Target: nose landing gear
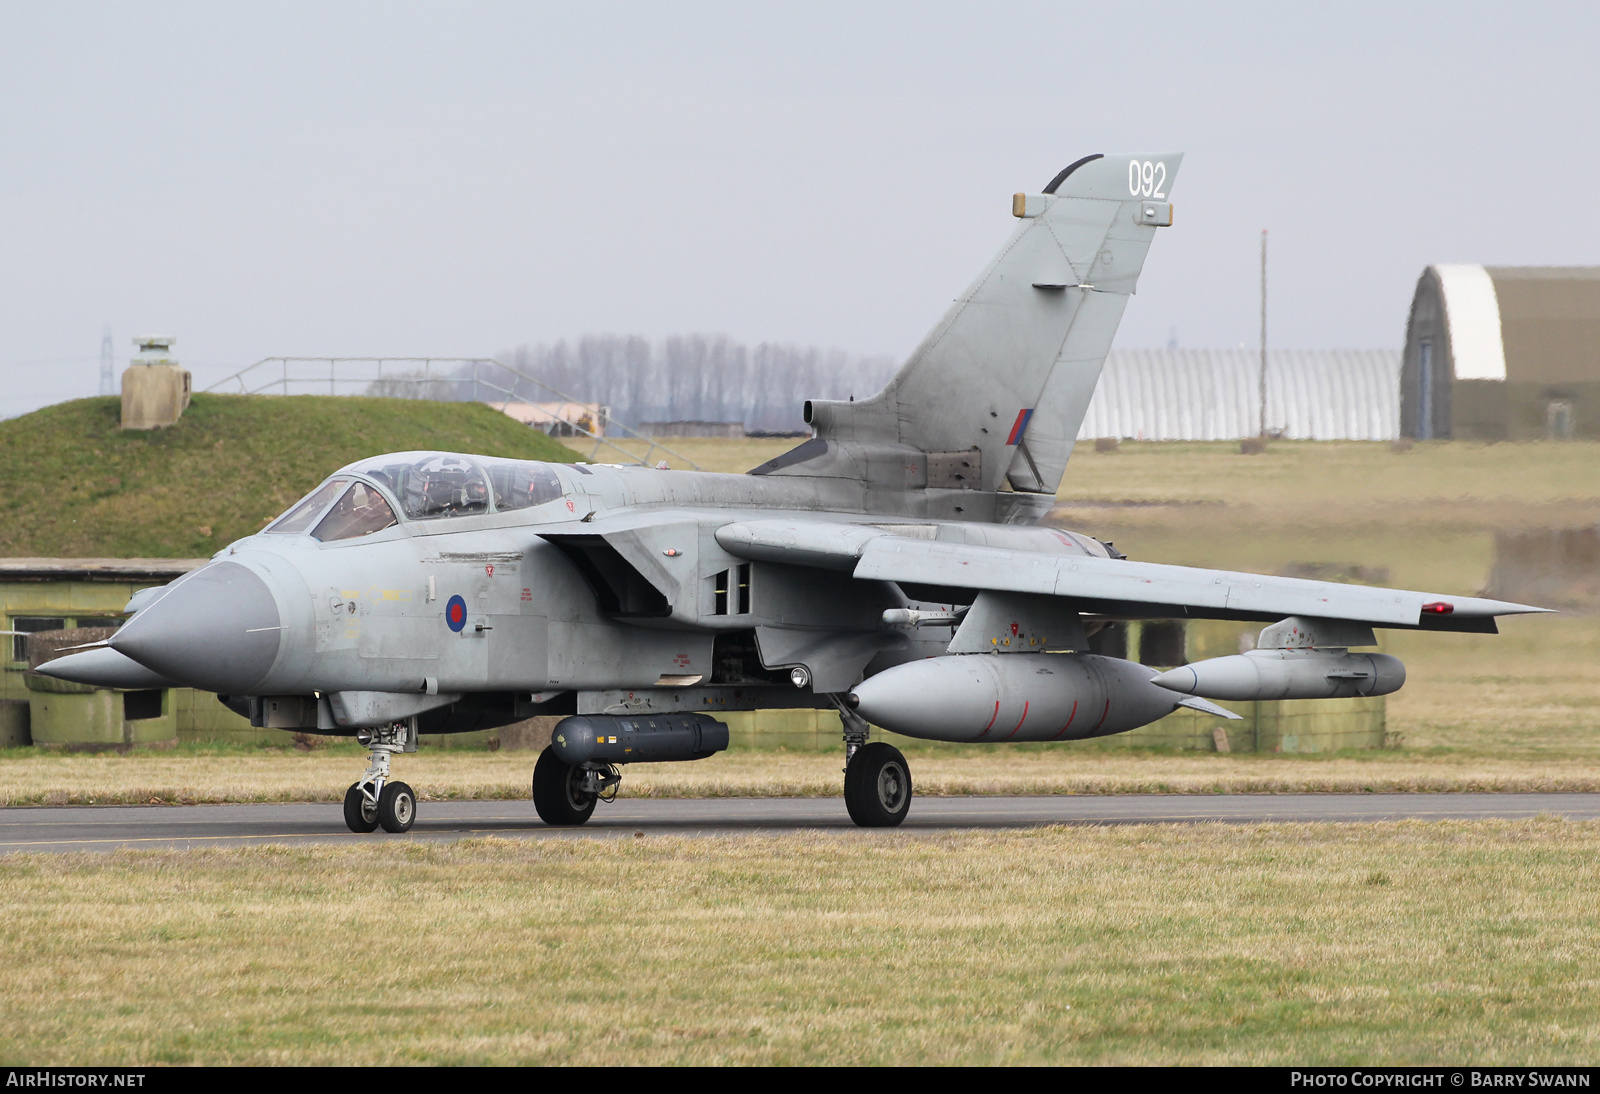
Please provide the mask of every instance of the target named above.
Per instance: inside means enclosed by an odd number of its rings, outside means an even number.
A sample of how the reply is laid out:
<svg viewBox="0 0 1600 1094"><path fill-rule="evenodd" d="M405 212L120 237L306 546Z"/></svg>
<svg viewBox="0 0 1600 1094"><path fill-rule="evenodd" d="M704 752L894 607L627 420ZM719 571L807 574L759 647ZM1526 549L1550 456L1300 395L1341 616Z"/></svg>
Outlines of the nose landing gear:
<svg viewBox="0 0 1600 1094"><path fill-rule="evenodd" d="M415 717L389 726L357 731L357 739L370 750L369 767L346 792L343 809L345 822L352 832L369 833L381 826L386 832L401 833L410 830L415 820L417 809L415 793L409 785L389 778L391 756L395 753L414 753L417 748L417 726Z"/></svg>

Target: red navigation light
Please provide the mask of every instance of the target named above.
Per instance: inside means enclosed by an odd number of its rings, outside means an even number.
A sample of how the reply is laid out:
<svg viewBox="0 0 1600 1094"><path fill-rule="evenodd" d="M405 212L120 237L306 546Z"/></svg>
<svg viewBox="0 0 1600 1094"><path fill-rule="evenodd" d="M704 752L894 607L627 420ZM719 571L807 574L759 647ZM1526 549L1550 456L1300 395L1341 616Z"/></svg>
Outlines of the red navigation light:
<svg viewBox="0 0 1600 1094"><path fill-rule="evenodd" d="M1445 615L1452 614L1454 610L1454 605L1450 603L1441 601L1429 603L1422 606L1421 611L1428 614Z"/></svg>

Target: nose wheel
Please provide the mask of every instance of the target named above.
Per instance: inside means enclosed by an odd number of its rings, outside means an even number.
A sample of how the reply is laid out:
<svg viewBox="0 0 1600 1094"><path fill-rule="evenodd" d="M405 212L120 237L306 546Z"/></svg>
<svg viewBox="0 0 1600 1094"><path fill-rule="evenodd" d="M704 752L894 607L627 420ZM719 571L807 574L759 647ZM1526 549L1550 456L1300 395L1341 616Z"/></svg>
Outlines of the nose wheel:
<svg viewBox="0 0 1600 1094"><path fill-rule="evenodd" d="M393 753L416 752L417 735L415 718L406 722L358 732L358 738L370 751L369 766L360 779L347 790L343 806L343 815L348 828L354 833L370 833L381 827L388 833L402 833L410 830L416 818L417 804L415 793L407 783L389 779L390 761Z"/></svg>
<svg viewBox="0 0 1600 1094"><path fill-rule="evenodd" d="M378 828L377 802L359 782L350 786L345 795L343 808L344 818L348 828L354 833L370 833Z"/></svg>

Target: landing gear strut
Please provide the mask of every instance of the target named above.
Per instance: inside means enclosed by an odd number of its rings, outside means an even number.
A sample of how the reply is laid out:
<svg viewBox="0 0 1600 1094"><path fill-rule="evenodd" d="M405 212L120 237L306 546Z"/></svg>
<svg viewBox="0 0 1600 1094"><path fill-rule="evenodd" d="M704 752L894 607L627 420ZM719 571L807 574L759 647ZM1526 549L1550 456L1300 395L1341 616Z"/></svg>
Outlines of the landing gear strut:
<svg viewBox="0 0 1600 1094"><path fill-rule="evenodd" d="M370 833L380 826L387 832L398 833L408 831L413 825L417 810L415 794L409 784L389 779L390 757L395 753L411 753L417 750L417 726L415 717L389 726L357 731L357 739L370 750L369 766L358 781L347 790L344 801L344 819L352 832Z"/></svg>
<svg viewBox="0 0 1600 1094"><path fill-rule="evenodd" d="M868 743L869 725L846 701L838 697L831 697L840 713L846 752L844 799L850 818L860 827L891 827L900 825L907 816L913 792L909 767L902 753L893 746L883 742Z"/></svg>
<svg viewBox="0 0 1600 1094"><path fill-rule="evenodd" d="M615 798L622 777L615 766L608 763L587 762L582 764L569 764L560 759L551 748L547 747L537 761L532 783L533 802L540 818L552 826L574 826L584 824L593 813L597 801L611 802Z"/></svg>

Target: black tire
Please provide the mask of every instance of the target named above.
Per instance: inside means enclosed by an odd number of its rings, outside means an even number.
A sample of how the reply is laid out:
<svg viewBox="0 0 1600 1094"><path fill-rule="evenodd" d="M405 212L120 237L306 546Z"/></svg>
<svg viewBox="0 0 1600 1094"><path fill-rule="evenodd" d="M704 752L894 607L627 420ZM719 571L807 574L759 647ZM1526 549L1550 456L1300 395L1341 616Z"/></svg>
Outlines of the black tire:
<svg viewBox="0 0 1600 1094"><path fill-rule="evenodd" d="M352 784L345 795L343 808L344 818L348 828L355 833L372 833L378 826L378 821L376 804L370 803L358 784Z"/></svg>
<svg viewBox="0 0 1600 1094"><path fill-rule="evenodd" d="M377 808L377 820L384 830L391 833L402 833L410 830L416 818L417 806L415 795L409 785L402 782L387 782L380 795Z"/></svg>
<svg viewBox="0 0 1600 1094"><path fill-rule="evenodd" d="M585 823L594 811L598 795L578 790L577 783L582 777L581 767L566 763L558 758L551 748L547 747L538 758L532 782L532 796L537 813L544 822L553 826L573 826Z"/></svg>
<svg viewBox="0 0 1600 1094"><path fill-rule="evenodd" d="M851 819L860 827L894 827L902 823L908 814L913 792L909 767L902 753L891 745L876 741L860 748L849 762L845 775L844 798Z"/></svg>

